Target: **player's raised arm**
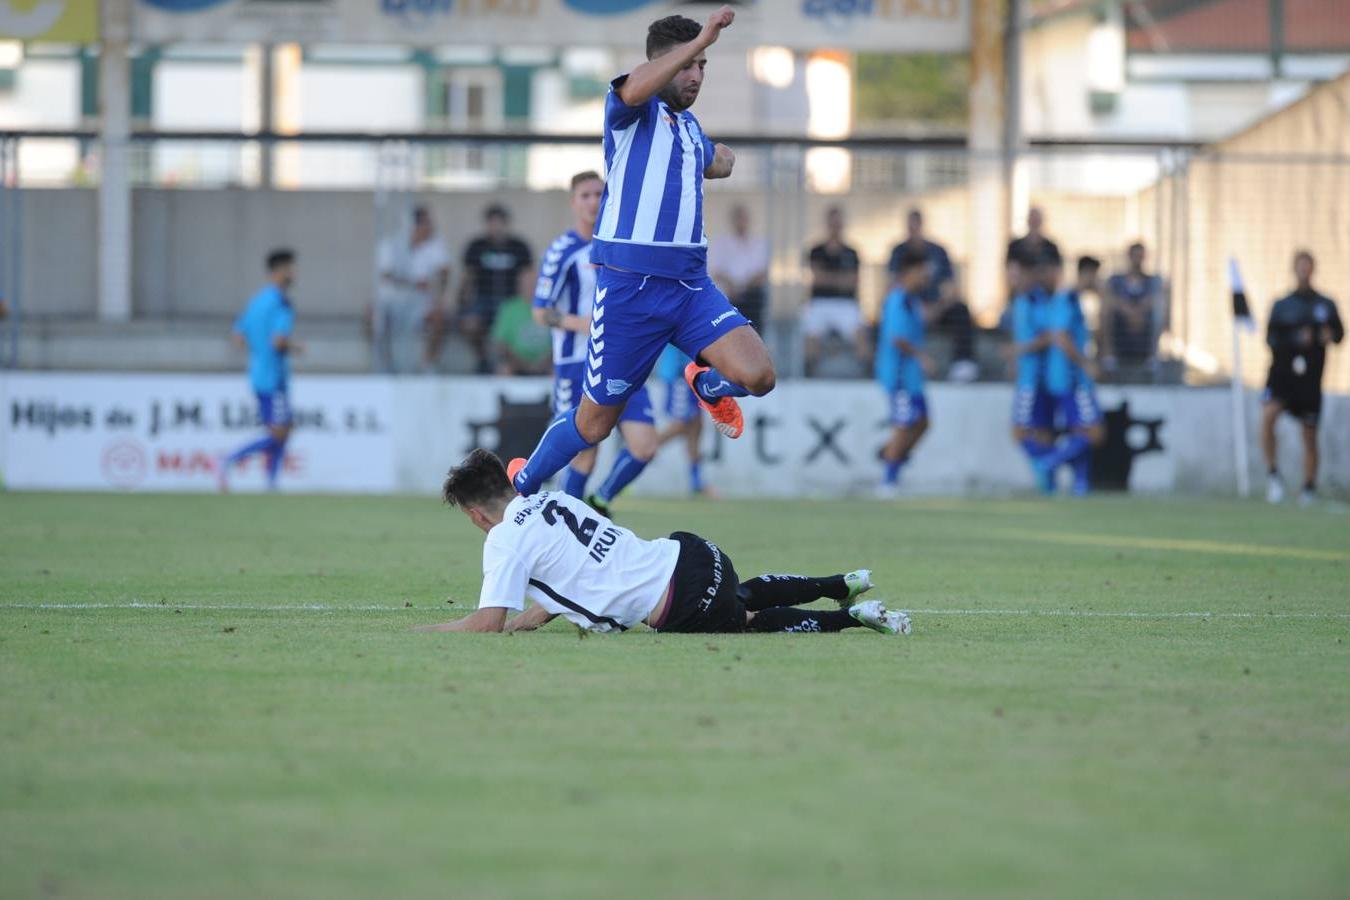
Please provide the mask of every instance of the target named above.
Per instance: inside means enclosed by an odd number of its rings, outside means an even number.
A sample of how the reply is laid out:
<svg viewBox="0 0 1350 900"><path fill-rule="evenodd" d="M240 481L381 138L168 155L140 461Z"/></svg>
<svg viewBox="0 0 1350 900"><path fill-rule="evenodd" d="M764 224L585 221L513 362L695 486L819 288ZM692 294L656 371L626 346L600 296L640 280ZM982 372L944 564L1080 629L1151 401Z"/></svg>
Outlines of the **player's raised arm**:
<svg viewBox="0 0 1350 900"><path fill-rule="evenodd" d="M620 99L630 107L641 106L662 91L681 70L693 63L697 57L717 40L722 30L732 24L736 13L728 6L723 6L710 15L698 37L687 43L674 46L667 52L636 67L616 90Z"/></svg>

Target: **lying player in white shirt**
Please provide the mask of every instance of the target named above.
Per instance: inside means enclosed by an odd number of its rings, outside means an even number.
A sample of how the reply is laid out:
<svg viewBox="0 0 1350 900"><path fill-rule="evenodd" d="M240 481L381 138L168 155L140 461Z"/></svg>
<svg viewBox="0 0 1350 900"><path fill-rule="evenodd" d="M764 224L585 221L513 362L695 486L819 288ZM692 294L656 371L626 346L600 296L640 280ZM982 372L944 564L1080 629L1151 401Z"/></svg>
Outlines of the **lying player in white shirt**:
<svg viewBox="0 0 1350 900"><path fill-rule="evenodd" d="M791 575L764 575L741 584L730 559L716 545L688 532L676 532L667 539L644 540L602 516L581 501L557 491L518 497L499 458L479 448L448 473L443 489L444 501L461 509L486 535L483 562L484 577L478 610L454 622L419 627L419 631L494 632L532 630L561 615L582 628L600 632L624 631L640 623L667 632L833 632L862 625L887 634L909 634L910 625L907 613L887 610L880 601L854 601L872 587L869 570L820 578ZM796 607L826 596L839 602L839 610L815 610ZM508 609L519 613L508 620ZM526 598L535 602L527 611Z"/></svg>

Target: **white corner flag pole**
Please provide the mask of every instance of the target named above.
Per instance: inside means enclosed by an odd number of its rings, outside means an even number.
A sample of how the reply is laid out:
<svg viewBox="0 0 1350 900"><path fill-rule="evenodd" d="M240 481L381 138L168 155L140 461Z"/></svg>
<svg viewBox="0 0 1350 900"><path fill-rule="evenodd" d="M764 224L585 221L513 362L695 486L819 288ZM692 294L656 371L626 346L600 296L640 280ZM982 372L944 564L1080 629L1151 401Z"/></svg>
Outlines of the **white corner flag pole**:
<svg viewBox="0 0 1350 900"><path fill-rule="evenodd" d="M1246 500L1251 492L1246 399L1242 373L1241 331L1251 332L1254 328L1238 264L1235 258L1229 257L1229 276L1232 294L1233 307L1231 388L1233 451L1238 495Z"/></svg>

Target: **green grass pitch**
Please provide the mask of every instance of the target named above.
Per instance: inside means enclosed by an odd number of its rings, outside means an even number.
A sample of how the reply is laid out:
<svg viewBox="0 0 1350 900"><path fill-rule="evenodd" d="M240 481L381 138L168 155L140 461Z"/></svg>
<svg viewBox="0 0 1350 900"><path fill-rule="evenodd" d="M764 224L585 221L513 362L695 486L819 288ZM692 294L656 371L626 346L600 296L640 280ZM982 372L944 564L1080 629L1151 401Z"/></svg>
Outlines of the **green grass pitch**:
<svg viewBox="0 0 1350 900"><path fill-rule="evenodd" d="M745 578L769 570L822 574L870 565L884 600L915 611L910 639L854 631L840 635L657 636L647 631L583 639L563 622L520 636L418 635L408 628L468 612L477 596L480 533L431 498L72 496L8 494L0 508L0 896L101 898L342 897L566 898L1327 897L1350 895L1350 515L1227 502L1143 500L704 503L634 500L620 504L622 521L648 537L688 528L719 542Z"/></svg>

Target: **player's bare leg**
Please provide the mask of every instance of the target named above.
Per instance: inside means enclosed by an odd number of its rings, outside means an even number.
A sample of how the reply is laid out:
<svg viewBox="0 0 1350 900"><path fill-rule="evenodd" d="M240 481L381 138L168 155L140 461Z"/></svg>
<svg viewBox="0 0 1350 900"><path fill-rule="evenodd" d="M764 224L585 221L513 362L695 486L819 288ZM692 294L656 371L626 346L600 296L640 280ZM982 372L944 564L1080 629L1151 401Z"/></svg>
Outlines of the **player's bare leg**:
<svg viewBox="0 0 1350 900"><path fill-rule="evenodd" d="M762 396L772 391L776 384L776 372L767 348L759 334L750 325L742 325L721 337L700 352L699 358L727 379L742 387L752 395Z"/></svg>
<svg viewBox="0 0 1350 900"><path fill-rule="evenodd" d="M894 427L889 439L882 449L881 456L885 465L882 484L877 488L876 495L883 499L898 496L900 471L908 461L911 452L929 428L929 420L925 417L918 420L911 425Z"/></svg>
<svg viewBox="0 0 1350 900"><path fill-rule="evenodd" d="M1274 400L1264 404L1262 413L1262 448L1267 466L1267 501L1273 504L1282 503L1284 496L1284 488L1278 473L1276 428L1279 418L1283 411L1283 406Z"/></svg>
<svg viewBox="0 0 1350 900"><path fill-rule="evenodd" d="M1300 503L1307 505L1315 500L1315 487L1320 462L1318 442L1318 426L1311 424L1303 423L1302 432L1304 451L1303 469L1304 479L1303 489L1300 495Z"/></svg>
<svg viewBox="0 0 1350 900"><path fill-rule="evenodd" d="M622 414L624 407L620 405L603 406L594 402L588 396L583 396L576 415L576 427L581 436L592 445L598 444L612 433Z"/></svg>
<svg viewBox="0 0 1350 900"><path fill-rule="evenodd" d="M719 432L733 439L743 434L743 416L735 398L750 395L761 396L771 391L776 382L776 374L766 348L757 332L750 325L742 325L722 336L700 352L698 361L689 363L685 369L685 380L703 410L708 412Z"/></svg>

